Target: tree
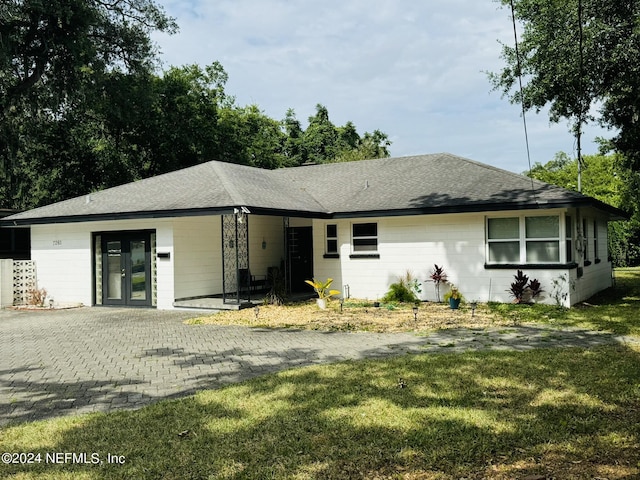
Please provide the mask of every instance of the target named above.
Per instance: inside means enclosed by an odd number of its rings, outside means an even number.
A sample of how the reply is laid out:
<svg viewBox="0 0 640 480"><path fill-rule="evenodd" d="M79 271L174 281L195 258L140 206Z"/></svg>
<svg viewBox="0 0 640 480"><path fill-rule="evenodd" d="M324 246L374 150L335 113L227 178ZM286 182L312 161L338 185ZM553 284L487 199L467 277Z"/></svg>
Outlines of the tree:
<svg viewBox="0 0 640 480"><path fill-rule="evenodd" d="M58 103L65 101L65 94L79 87L86 79L88 73L100 73L108 69L131 71L148 68L154 59L154 48L150 38L150 31L176 32L177 27L173 19L165 15L162 9L151 0L12 0L3 2L0 11L0 115L4 115L38 87L46 89L47 95L40 91L37 97Z"/></svg>
<svg viewBox="0 0 640 480"><path fill-rule="evenodd" d="M284 158L282 151L282 146L285 140L280 122L267 116L255 104L245 107L224 108L220 112L220 118L219 125L221 140L222 138L220 160L263 168L273 169L283 166Z"/></svg>
<svg viewBox="0 0 640 480"><path fill-rule="evenodd" d="M392 143L386 134L376 129L373 133L365 132L361 138L355 125L350 120L343 126L336 127L329 119L328 109L319 103L316 107L316 115L309 118L309 125L306 131L302 131L292 110L288 111L284 123L288 137L285 143L286 151L296 152L296 158L299 164L309 161L315 163L322 163L343 162L386 157L390 156L388 148Z"/></svg>
<svg viewBox="0 0 640 480"><path fill-rule="evenodd" d="M619 130L612 144L619 152L624 154L629 166L636 170L640 168L640 73L637 60L640 56L640 4L631 0L512 0L500 0L504 6L513 4L516 19L521 23L523 30L518 47L519 56L513 46L503 45L503 55L506 65L500 73L489 74L495 88L503 91L513 102L522 103L527 110L533 108L538 111L546 105L550 105L550 119L555 122L564 117L572 122L572 128L576 133L583 123L595 119L592 115L596 105L600 107L597 119L604 125ZM522 94L516 88L520 75L524 83Z"/></svg>
<svg viewBox="0 0 640 480"><path fill-rule="evenodd" d="M0 173L2 186L0 202L3 207L27 208L64 198L70 194L102 187L112 182L129 181L128 156L121 149L121 136L114 135L104 119L106 99L114 90L108 87L116 83L121 89L127 85L123 77L146 77L155 63L154 47L149 34L155 30L174 32L177 25L151 0L10 0L0 4Z"/></svg>
<svg viewBox="0 0 640 480"><path fill-rule="evenodd" d="M303 145L303 139L304 131L300 123L296 117L294 110L289 108L286 113L285 119L282 121L284 130L285 138L283 150L283 154L285 158L286 165L291 166L296 166L305 163L307 159L307 155Z"/></svg>
<svg viewBox="0 0 640 480"><path fill-rule="evenodd" d="M309 117L309 125L305 131L302 138L302 144L304 149L308 156L308 160L317 163L324 163L336 157L338 152L338 130L330 120L327 108L320 104L316 104L316 115Z"/></svg>
<svg viewBox="0 0 640 480"><path fill-rule="evenodd" d="M638 190L630 187L629 171L624 165L623 157L619 155L595 155L583 157L583 193L623 210L630 214L631 220L627 222L609 222L609 251L615 266L632 266L640 264L640 215L639 200L635 194ZM539 180L573 190L577 190L577 160L572 160L565 152L558 152L554 159L545 164L537 163L525 174Z"/></svg>

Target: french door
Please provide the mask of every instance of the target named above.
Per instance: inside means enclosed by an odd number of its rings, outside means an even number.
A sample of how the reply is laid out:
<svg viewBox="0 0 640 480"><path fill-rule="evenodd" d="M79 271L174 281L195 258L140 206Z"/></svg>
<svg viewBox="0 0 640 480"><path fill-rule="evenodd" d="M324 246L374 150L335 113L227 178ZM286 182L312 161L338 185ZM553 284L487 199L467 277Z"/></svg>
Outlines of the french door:
<svg viewBox="0 0 640 480"><path fill-rule="evenodd" d="M119 232L115 233L103 234L101 238L102 266L102 305L137 306L151 306L151 257L150 232Z"/></svg>

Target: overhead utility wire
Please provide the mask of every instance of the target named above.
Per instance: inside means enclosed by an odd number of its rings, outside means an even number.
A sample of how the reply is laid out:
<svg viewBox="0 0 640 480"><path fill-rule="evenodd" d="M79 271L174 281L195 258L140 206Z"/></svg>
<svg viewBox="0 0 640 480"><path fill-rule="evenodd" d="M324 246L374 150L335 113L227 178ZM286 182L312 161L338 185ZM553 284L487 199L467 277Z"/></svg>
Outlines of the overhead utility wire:
<svg viewBox="0 0 640 480"><path fill-rule="evenodd" d="M512 20L515 44L515 48L520 95L525 139L528 163L530 175L532 170L527 124L526 121L526 111L524 101L524 97L522 81L522 73L519 49L515 13L515 9L513 0L510 0L510 3L512 15ZM533 177L531 177L531 187L535 202L537 201Z"/></svg>
<svg viewBox="0 0 640 480"><path fill-rule="evenodd" d="M578 12L579 34L579 70L578 115L578 123L576 133L578 178L577 180L578 192L582 191L581 173L582 169L582 157L581 140L583 117L583 83L583 41L582 0L578 0Z"/></svg>

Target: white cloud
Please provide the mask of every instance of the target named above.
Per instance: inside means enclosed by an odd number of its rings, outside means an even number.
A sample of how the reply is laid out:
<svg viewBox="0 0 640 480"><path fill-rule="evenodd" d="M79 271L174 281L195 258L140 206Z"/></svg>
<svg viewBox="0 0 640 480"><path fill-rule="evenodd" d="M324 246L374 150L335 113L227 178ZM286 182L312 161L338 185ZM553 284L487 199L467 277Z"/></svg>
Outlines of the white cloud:
<svg viewBox="0 0 640 480"><path fill-rule="evenodd" d="M490 0L433 0L429 2L402 0L327 0L323 2L274 0L159 0L170 15L176 17L181 30L176 36L156 35L166 66L193 63L205 65L218 59L229 73L228 93L235 96L240 104L256 103L271 117L282 118L288 108L293 108L302 122L314 113L316 103L324 103L336 125L352 120L361 132L381 129L395 142L391 148L392 155L403 155L447 151L517 172L527 170L527 160L520 109L492 90L485 72L500 70L500 42L513 43L509 12ZM547 162L560 149L572 154L574 142L565 124L549 126L547 116L530 113L527 117L533 161ZM589 129L590 138L603 133L596 129ZM587 154L595 152L595 145L586 147Z"/></svg>

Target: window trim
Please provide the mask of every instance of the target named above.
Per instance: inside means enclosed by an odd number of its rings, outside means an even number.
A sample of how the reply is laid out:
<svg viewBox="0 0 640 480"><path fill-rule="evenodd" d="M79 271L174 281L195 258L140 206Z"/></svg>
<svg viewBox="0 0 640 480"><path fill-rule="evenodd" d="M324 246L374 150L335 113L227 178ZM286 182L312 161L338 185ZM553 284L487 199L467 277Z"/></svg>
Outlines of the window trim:
<svg viewBox="0 0 640 480"><path fill-rule="evenodd" d="M529 214L485 216L485 268L502 268L502 266L535 268L555 266L569 268L573 268L575 262L567 259L567 253L566 248L562 248L568 240L572 240L572 232L566 232L566 219L569 215L565 212L552 213L546 212L533 215ZM557 237L527 237L526 227L527 218L532 218L535 217L556 217L558 220L558 233ZM558 247L558 261L550 261L533 262L527 261L527 244L531 242L555 242ZM504 219L506 218L518 219L519 234L518 238L511 238L489 239L489 224L492 219ZM517 242L519 249L519 258L509 262L502 262L490 261L490 245L496 243L507 243L509 242L513 243Z"/></svg>
<svg viewBox="0 0 640 480"><path fill-rule="evenodd" d="M339 258L338 230L338 225L334 223L325 224L324 233L325 233L324 252L323 258ZM329 236L329 227L335 227L335 236ZM329 247L329 241L335 241L335 250L331 250Z"/></svg>
<svg viewBox="0 0 640 480"><path fill-rule="evenodd" d="M351 224L351 251L350 258L380 258L378 249L379 247L379 239L378 222L360 222ZM355 235L355 227L361 225L375 225L375 235ZM356 250L356 240L371 240L375 240L375 250Z"/></svg>

